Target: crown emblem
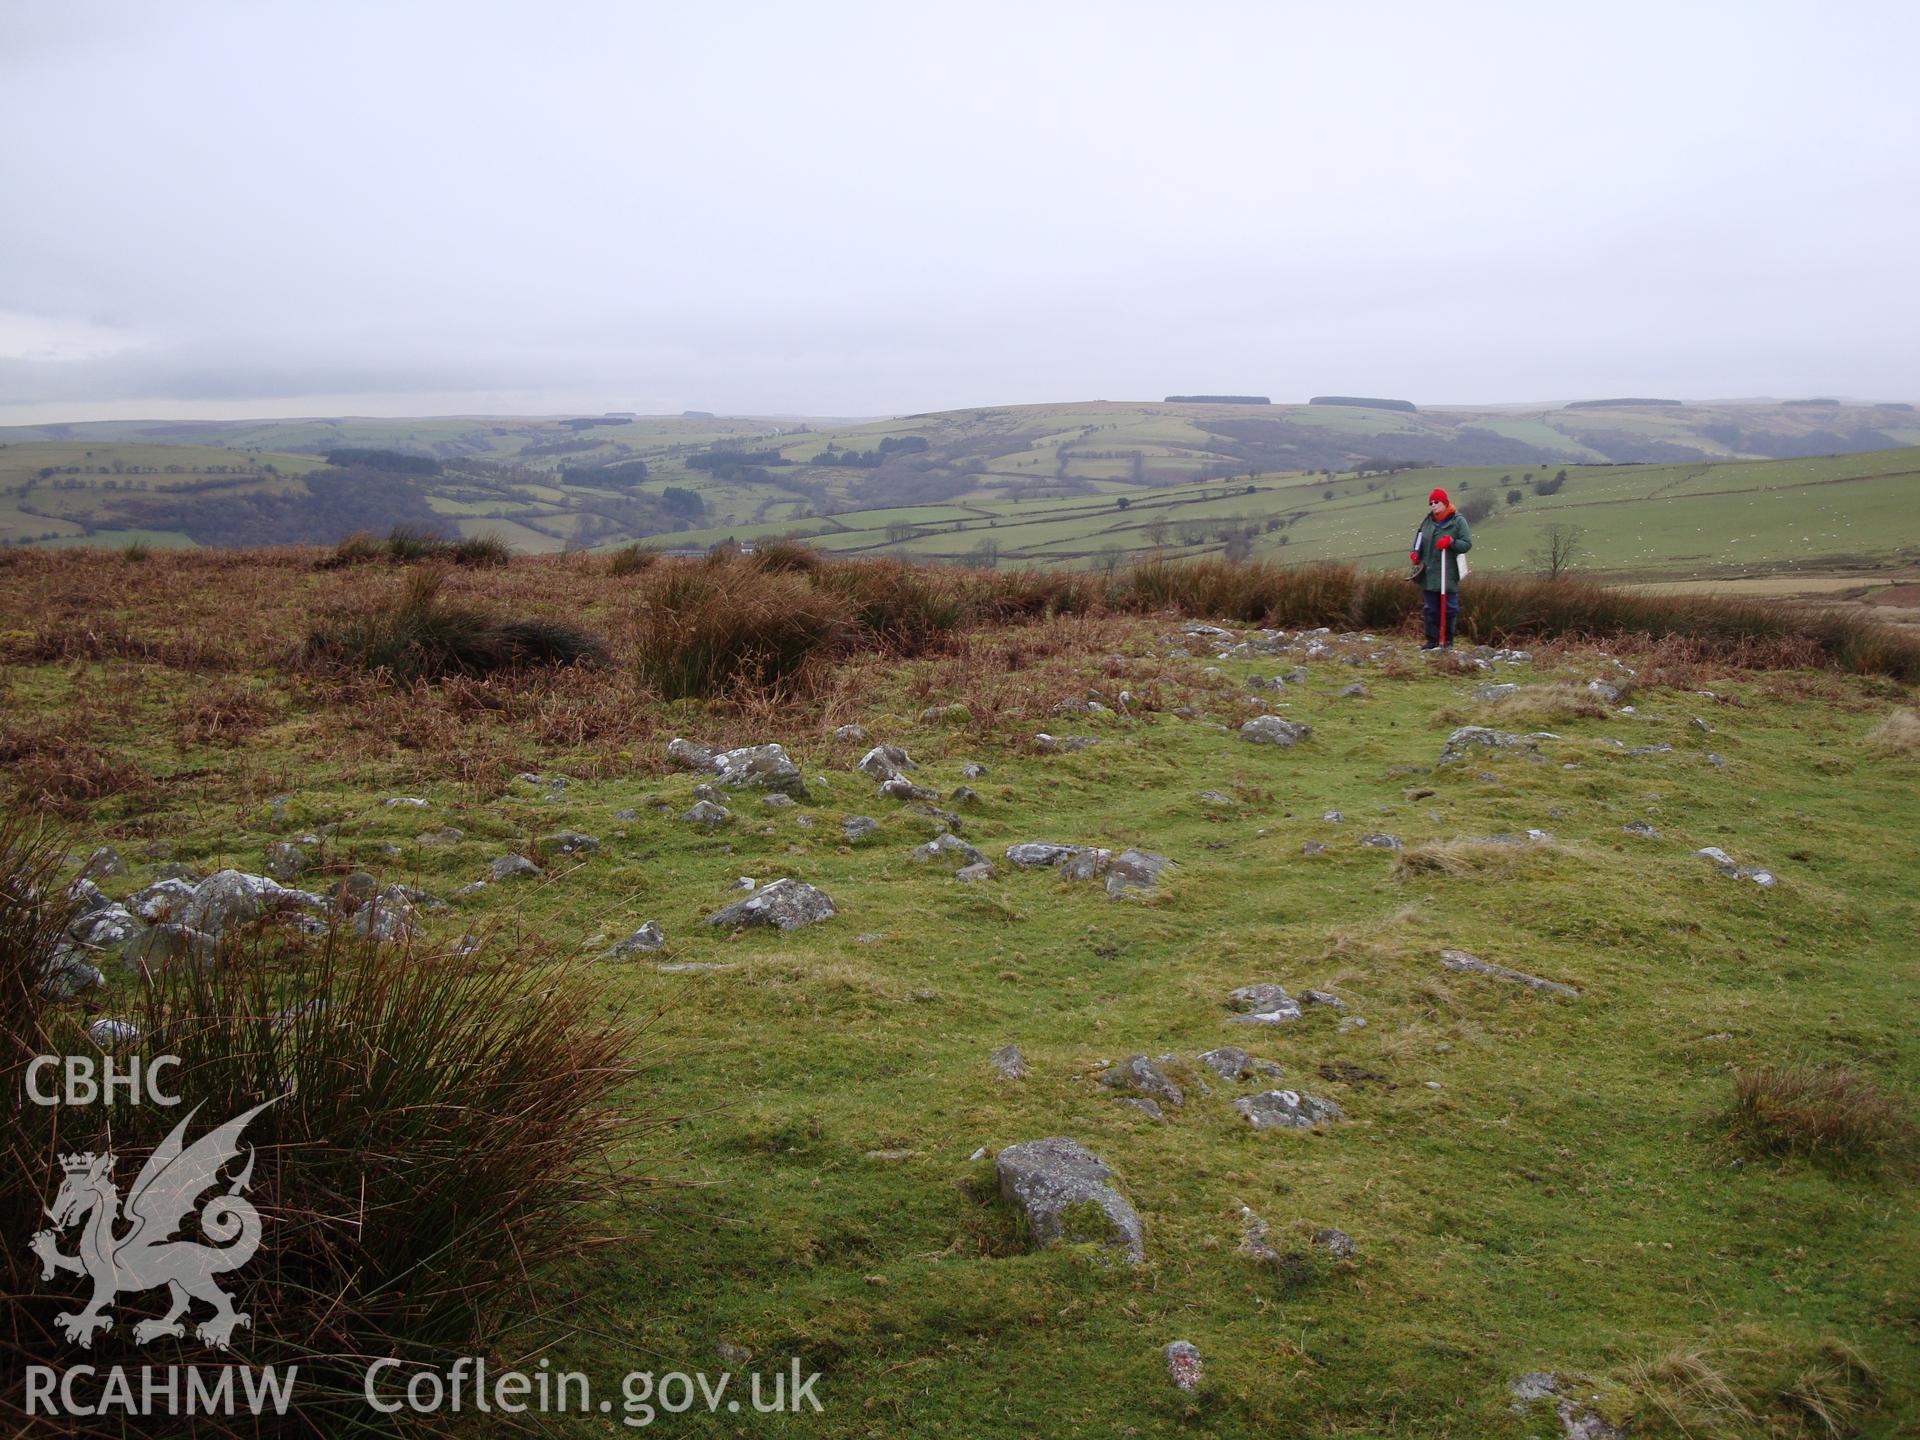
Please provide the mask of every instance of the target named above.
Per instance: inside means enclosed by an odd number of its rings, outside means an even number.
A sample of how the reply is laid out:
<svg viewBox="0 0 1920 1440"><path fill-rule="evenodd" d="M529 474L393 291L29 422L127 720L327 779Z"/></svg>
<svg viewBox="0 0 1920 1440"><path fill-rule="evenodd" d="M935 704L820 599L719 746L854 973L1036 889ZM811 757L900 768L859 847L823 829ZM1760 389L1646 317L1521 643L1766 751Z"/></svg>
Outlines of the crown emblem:
<svg viewBox="0 0 1920 1440"><path fill-rule="evenodd" d="M61 1165L64 1172L71 1175L81 1175L89 1173L94 1167L96 1157L92 1151L76 1154L69 1154L61 1157Z"/></svg>

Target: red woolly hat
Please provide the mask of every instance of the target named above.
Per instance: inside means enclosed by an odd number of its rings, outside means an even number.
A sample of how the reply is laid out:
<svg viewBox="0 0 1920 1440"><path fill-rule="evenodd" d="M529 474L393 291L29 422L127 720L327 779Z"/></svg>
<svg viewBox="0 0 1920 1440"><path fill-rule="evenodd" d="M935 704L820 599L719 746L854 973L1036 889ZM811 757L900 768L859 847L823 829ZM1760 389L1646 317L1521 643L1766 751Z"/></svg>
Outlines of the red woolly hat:
<svg viewBox="0 0 1920 1440"><path fill-rule="evenodd" d="M1437 501L1447 504L1451 503L1446 491L1437 487L1431 491L1429 498L1429 503Z"/></svg>

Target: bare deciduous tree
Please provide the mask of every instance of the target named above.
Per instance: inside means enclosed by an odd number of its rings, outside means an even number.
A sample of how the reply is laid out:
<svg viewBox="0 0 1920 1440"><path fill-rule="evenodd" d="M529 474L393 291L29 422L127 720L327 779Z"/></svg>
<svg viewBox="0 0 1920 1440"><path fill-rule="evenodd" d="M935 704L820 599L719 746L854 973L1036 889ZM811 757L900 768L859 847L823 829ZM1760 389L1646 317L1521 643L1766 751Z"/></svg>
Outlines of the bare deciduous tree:
<svg viewBox="0 0 1920 1440"><path fill-rule="evenodd" d="M1571 571L1584 551L1582 527L1567 523L1555 523L1546 527L1542 535L1543 545L1528 552L1528 559L1547 580L1557 580Z"/></svg>

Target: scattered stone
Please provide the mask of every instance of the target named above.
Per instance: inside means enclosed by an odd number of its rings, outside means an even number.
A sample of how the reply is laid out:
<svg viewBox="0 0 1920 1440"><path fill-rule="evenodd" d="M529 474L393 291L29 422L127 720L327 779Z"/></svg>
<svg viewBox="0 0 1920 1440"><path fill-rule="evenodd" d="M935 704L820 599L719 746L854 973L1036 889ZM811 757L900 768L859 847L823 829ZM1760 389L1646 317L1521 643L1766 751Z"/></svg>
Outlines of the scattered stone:
<svg viewBox="0 0 1920 1440"><path fill-rule="evenodd" d="M1600 1397L1592 1394L1587 1401L1578 1398L1575 1391L1592 1386L1586 1377L1554 1372L1531 1372L1510 1382L1509 1389L1514 1398L1509 1409L1524 1416L1538 1403L1551 1402L1566 1440L1627 1440L1630 1431L1606 1420L1590 1403Z"/></svg>
<svg viewBox="0 0 1920 1440"><path fill-rule="evenodd" d="M982 861L964 866L955 872L954 878L956 882L964 884L974 884L993 879L996 872L991 862Z"/></svg>
<svg viewBox="0 0 1920 1440"><path fill-rule="evenodd" d="M971 711L961 702L953 702L948 704L927 707L920 714L921 721L931 723L946 720L965 722L971 718Z"/></svg>
<svg viewBox="0 0 1920 1440"><path fill-rule="evenodd" d="M680 962L654 965L655 972L666 974L701 974L730 972L740 968L736 962Z"/></svg>
<svg viewBox="0 0 1920 1440"><path fill-rule="evenodd" d="M1302 856L1314 856L1324 853L1327 848L1323 842L1317 841L1307 841L1302 845Z"/></svg>
<svg viewBox="0 0 1920 1440"><path fill-rule="evenodd" d="M495 883L518 877L537 877L541 873L538 865L525 855L509 854L498 857L490 862L488 878Z"/></svg>
<svg viewBox="0 0 1920 1440"><path fill-rule="evenodd" d="M948 798L948 803L957 805L966 804L972 804L978 801L978 794L970 787L962 785L956 788Z"/></svg>
<svg viewBox="0 0 1920 1440"><path fill-rule="evenodd" d="M1343 1032L1366 1028L1368 1023L1363 1017L1355 1016L1347 1016L1340 1019L1338 1023L1338 1029Z"/></svg>
<svg viewBox="0 0 1920 1440"><path fill-rule="evenodd" d="M1579 992L1572 987L1481 960L1467 952L1454 949L1442 949L1441 962L1444 967L1455 972L1477 974L1521 984L1538 992L1566 998L1577 998Z"/></svg>
<svg viewBox="0 0 1920 1440"><path fill-rule="evenodd" d="M1299 724L1271 715L1262 715L1247 721L1240 728L1239 737L1246 742L1290 747L1311 735L1311 727Z"/></svg>
<svg viewBox="0 0 1920 1440"><path fill-rule="evenodd" d="M160 880L131 896L125 903L134 914L151 923L165 920L191 896L194 885L183 879L169 878Z"/></svg>
<svg viewBox="0 0 1920 1440"><path fill-rule="evenodd" d="M1343 812L1336 810L1330 810L1323 813L1322 820L1326 822L1335 823L1342 823L1344 820Z"/></svg>
<svg viewBox="0 0 1920 1440"><path fill-rule="evenodd" d="M1173 862L1164 856L1128 847L1113 859L1105 881L1108 897L1115 899L1139 897L1154 889L1160 876ZM1074 861L1060 867L1064 873Z"/></svg>
<svg viewBox="0 0 1920 1440"><path fill-rule="evenodd" d="M880 828L878 822L867 816L853 816L842 821L842 832L848 840L856 842L876 832Z"/></svg>
<svg viewBox="0 0 1920 1440"><path fill-rule="evenodd" d="M570 830L563 830L543 838L538 843L541 848L550 852L564 854L582 854L596 852L600 847L600 841L592 835Z"/></svg>
<svg viewBox="0 0 1920 1440"><path fill-rule="evenodd" d="M987 767L979 763L970 761L962 764L961 771L964 778L971 779L984 778L988 773Z"/></svg>
<svg viewBox="0 0 1920 1440"><path fill-rule="evenodd" d="M1589 681L1586 687L1589 694L1602 703L1609 704L1616 703L1620 697L1620 692L1616 687L1606 682L1597 679Z"/></svg>
<svg viewBox="0 0 1920 1440"><path fill-rule="evenodd" d="M1360 682L1356 682L1345 687L1338 692L1341 698L1371 698L1371 692L1368 686Z"/></svg>
<svg viewBox="0 0 1920 1440"><path fill-rule="evenodd" d="M138 970L143 964L150 969L159 969L171 960L184 957L197 963L212 957L218 948L215 938L198 930L174 923L158 923L131 941L122 952L122 961L130 969Z"/></svg>
<svg viewBox="0 0 1920 1440"><path fill-rule="evenodd" d="M746 876L740 876L728 887L730 890L752 892L756 887L757 882L754 877Z"/></svg>
<svg viewBox="0 0 1920 1440"><path fill-rule="evenodd" d="M384 808L395 809L403 808L414 809L428 808L430 801L424 798L403 796L387 798L383 803Z"/></svg>
<svg viewBox="0 0 1920 1440"><path fill-rule="evenodd" d="M1032 738L1035 747L1043 750L1078 751L1100 743L1099 737L1079 736L1068 736L1056 737L1041 731Z"/></svg>
<svg viewBox="0 0 1920 1440"><path fill-rule="evenodd" d="M178 909L179 922L215 937L231 926L256 919L270 910L285 908L326 909L326 903L320 896L283 886L269 876L248 874L227 868L200 882Z"/></svg>
<svg viewBox="0 0 1920 1440"><path fill-rule="evenodd" d="M1122 1252L1130 1265L1144 1262L1144 1236L1139 1216L1122 1194L1108 1182L1116 1177L1099 1157L1072 1138L1054 1137L1006 1146L994 1159L1002 1199L1021 1210L1036 1241L1043 1246L1058 1242L1094 1242Z"/></svg>
<svg viewBox="0 0 1920 1440"><path fill-rule="evenodd" d="M1028 1069L1024 1054L1016 1044L1009 1043L993 1053L989 1058L989 1064L1004 1078L1010 1081L1018 1081L1027 1078Z"/></svg>
<svg viewBox="0 0 1920 1440"><path fill-rule="evenodd" d="M711 785L704 783L700 783L695 786L693 793L697 800L703 800L715 803L721 803L722 799L721 792Z"/></svg>
<svg viewBox="0 0 1920 1440"><path fill-rule="evenodd" d="M1706 847L1694 852L1696 856L1707 858L1712 861L1721 873L1731 878L1751 880L1762 888L1770 888L1777 883L1776 877L1767 870L1738 864L1725 852L1717 847Z"/></svg>
<svg viewBox="0 0 1920 1440"><path fill-rule="evenodd" d="M1708 723L1698 717L1692 717L1689 721L1689 728L1697 731L1702 734L1711 733L1711 728Z"/></svg>
<svg viewBox="0 0 1920 1440"><path fill-rule="evenodd" d="M863 741L867 738L867 731L860 724L847 724L836 728L833 733L833 739L845 743Z"/></svg>
<svg viewBox="0 0 1920 1440"><path fill-rule="evenodd" d="M1657 838L1658 832L1649 822L1642 820L1636 820L1623 825L1622 829L1626 833L1646 838Z"/></svg>
<svg viewBox="0 0 1920 1440"><path fill-rule="evenodd" d="M1357 1254L1357 1247L1351 1237L1337 1228L1327 1227L1315 1230L1311 1238L1312 1243L1327 1250L1339 1260L1353 1260Z"/></svg>
<svg viewBox="0 0 1920 1440"><path fill-rule="evenodd" d="M1399 850L1404 848L1404 843L1399 837L1384 833L1374 833L1362 837L1359 843L1363 846L1368 847L1392 850Z"/></svg>
<svg viewBox="0 0 1920 1440"><path fill-rule="evenodd" d="M1709 752L1705 757L1708 763L1712 765L1716 768L1724 769L1727 763L1724 758L1717 754Z"/></svg>
<svg viewBox="0 0 1920 1440"><path fill-rule="evenodd" d="M116 850L104 846L96 849L82 866L79 875L89 878L107 878L124 876L129 873L126 865Z"/></svg>
<svg viewBox="0 0 1920 1440"><path fill-rule="evenodd" d="M105 986L106 980L102 972L79 958L78 952L69 947L60 947L50 958L41 973L39 985L42 994L54 999L71 999L90 989Z"/></svg>
<svg viewBox="0 0 1920 1440"><path fill-rule="evenodd" d="M1238 988L1228 994L1227 1005L1239 1013L1229 1018L1228 1023L1268 1025L1281 1024L1299 1020L1302 1014L1300 1006L1281 985L1269 983L1259 983Z"/></svg>
<svg viewBox="0 0 1920 1440"><path fill-rule="evenodd" d="M613 947L609 953L612 958L625 959L641 953L652 953L663 949L666 942L659 921L649 920Z"/></svg>
<svg viewBox="0 0 1920 1440"><path fill-rule="evenodd" d="M136 937L147 928L146 924L125 907L116 903L111 903L103 908L83 914L71 922L68 928L68 936L83 948L93 950L115 949Z"/></svg>
<svg viewBox="0 0 1920 1440"><path fill-rule="evenodd" d="M1472 688L1469 693L1472 699L1482 702L1498 701L1517 693L1522 687L1516 683L1505 683L1483 684Z"/></svg>
<svg viewBox="0 0 1920 1440"><path fill-rule="evenodd" d="M698 801L679 817L683 822L716 827L731 820L731 812L724 807L708 800L703 799Z"/></svg>
<svg viewBox="0 0 1920 1440"><path fill-rule="evenodd" d="M1452 732L1444 744L1438 763L1447 764L1460 760L1476 748L1498 749L1537 754L1539 739L1558 739L1544 731L1523 737L1480 726L1464 726Z"/></svg>
<svg viewBox="0 0 1920 1440"><path fill-rule="evenodd" d="M1273 1090L1235 1100L1235 1107L1257 1131L1271 1128L1292 1129L1309 1129L1321 1123L1344 1118L1344 1111L1335 1102L1303 1092L1287 1090Z"/></svg>
<svg viewBox="0 0 1920 1440"><path fill-rule="evenodd" d="M1101 1074L1099 1083L1108 1088L1132 1091L1178 1108L1184 1105L1184 1094L1151 1059L1144 1055L1135 1055L1109 1068Z"/></svg>
<svg viewBox="0 0 1920 1440"><path fill-rule="evenodd" d="M102 1018L89 1023L86 1033L89 1039L103 1050L136 1041L141 1033L138 1026L130 1020L114 1018Z"/></svg>
<svg viewBox="0 0 1920 1440"><path fill-rule="evenodd" d="M415 837L415 844L423 846L446 846L456 844L465 838L463 831L452 827L447 827L439 830L424 832Z"/></svg>
<svg viewBox="0 0 1920 1440"><path fill-rule="evenodd" d="M884 781L908 770L919 768L903 748L888 744L881 744L870 749L856 765L857 769L878 781Z"/></svg>
<svg viewBox="0 0 1920 1440"><path fill-rule="evenodd" d="M896 774L882 781L879 786L879 794L904 801L933 801L940 798L937 791L915 784L903 775Z"/></svg>
<svg viewBox="0 0 1920 1440"><path fill-rule="evenodd" d="M676 737L666 747L667 756L686 769L700 772L713 769L714 752L708 748L692 741Z"/></svg>
<svg viewBox="0 0 1920 1440"><path fill-rule="evenodd" d="M722 786L731 789L748 787L780 792L801 800L809 798L802 773L780 744L765 743L760 745L742 747L714 755L711 762Z"/></svg>
<svg viewBox="0 0 1920 1440"><path fill-rule="evenodd" d="M1017 868L1030 869L1057 865L1061 861L1082 852L1085 847L1049 842L1024 842L1009 846L1006 852L1006 859Z"/></svg>
<svg viewBox="0 0 1920 1440"><path fill-rule="evenodd" d="M1225 807L1231 807L1237 803L1234 798L1216 790L1206 790L1199 793L1198 798L1209 804Z"/></svg>
<svg viewBox="0 0 1920 1440"><path fill-rule="evenodd" d="M707 924L747 926L773 925L785 932L831 918L838 912L830 897L815 887L793 879L781 879L771 883L752 895L726 906L707 917Z"/></svg>
<svg viewBox="0 0 1920 1440"><path fill-rule="evenodd" d="M1166 1346L1163 1353L1170 1380L1175 1388L1185 1393L1192 1393L1198 1388L1203 1377L1204 1369L1199 1350L1188 1341L1174 1341Z"/></svg>
<svg viewBox="0 0 1920 1440"><path fill-rule="evenodd" d="M1282 1078L1282 1068L1272 1062L1254 1059L1243 1049L1233 1046L1225 1046L1203 1052L1198 1057L1199 1061L1225 1080L1237 1082L1249 1080L1257 1074L1272 1079Z"/></svg>
<svg viewBox="0 0 1920 1440"><path fill-rule="evenodd" d="M916 847L909 852L910 858L920 864L944 857L959 857L965 866L972 866L985 863L985 857L974 847L951 833L943 833L924 845Z"/></svg>
<svg viewBox="0 0 1920 1440"><path fill-rule="evenodd" d="M355 933L383 943L397 942L411 939L418 929L418 913L413 897L418 893L405 886L390 885L385 887L372 899L353 913L350 922Z"/></svg>
<svg viewBox="0 0 1920 1440"><path fill-rule="evenodd" d="M1150 1098L1136 1097L1116 1097L1117 1103L1139 1110L1153 1120L1163 1124L1166 1117L1160 1105Z"/></svg>
<svg viewBox="0 0 1920 1440"><path fill-rule="evenodd" d="M1307 989L1302 992L1301 999L1304 1003L1335 1009L1345 1009L1345 1002L1330 992L1317 989Z"/></svg>

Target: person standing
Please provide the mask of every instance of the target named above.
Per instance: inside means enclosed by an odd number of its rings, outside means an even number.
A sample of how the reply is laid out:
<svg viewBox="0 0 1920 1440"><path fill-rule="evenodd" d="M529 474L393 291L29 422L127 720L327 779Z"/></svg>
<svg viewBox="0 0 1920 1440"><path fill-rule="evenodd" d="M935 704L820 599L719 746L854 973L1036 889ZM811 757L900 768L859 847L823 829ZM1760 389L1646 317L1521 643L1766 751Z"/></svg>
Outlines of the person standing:
<svg viewBox="0 0 1920 1440"><path fill-rule="evenodd" d="M1415 567L1413 578L1423 587L1425 641L1422 650L1442 648L1441 609L1444 574L1445 608L1444 645L1450 647L1457 628L1460 603L1459 556L1472 548L1471 531L1465 518L1453 507L1445 490L1437 487L1429 495L1429 512L1418 525L1409 562Z"/></svg>

